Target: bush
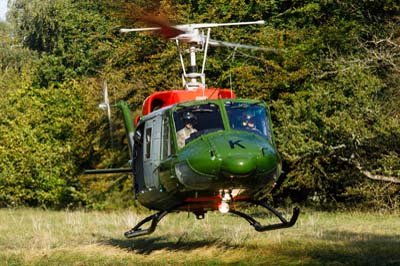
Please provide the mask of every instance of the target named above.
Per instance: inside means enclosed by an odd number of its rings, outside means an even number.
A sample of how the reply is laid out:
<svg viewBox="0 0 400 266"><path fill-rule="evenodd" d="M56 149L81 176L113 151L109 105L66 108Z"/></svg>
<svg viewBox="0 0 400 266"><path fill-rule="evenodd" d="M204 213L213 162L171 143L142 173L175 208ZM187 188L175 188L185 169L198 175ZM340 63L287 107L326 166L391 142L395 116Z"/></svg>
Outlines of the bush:
<svg viewBox="0 0 400 266"><path fill-rule="evenodd" d="M25 88L17 89L9 92L6 98L1 98L1 107L3 114L0 118L0 169L0 201L2 206L15 206L19 205L40 206L61 206L79 200L77 189L79 185L74 177L77 173L77 163L78 153L77 144L79 132L78 128L82 121L83 102L78 89L74 89L75 83L69 82L58 88L41 89Z"/></svg>

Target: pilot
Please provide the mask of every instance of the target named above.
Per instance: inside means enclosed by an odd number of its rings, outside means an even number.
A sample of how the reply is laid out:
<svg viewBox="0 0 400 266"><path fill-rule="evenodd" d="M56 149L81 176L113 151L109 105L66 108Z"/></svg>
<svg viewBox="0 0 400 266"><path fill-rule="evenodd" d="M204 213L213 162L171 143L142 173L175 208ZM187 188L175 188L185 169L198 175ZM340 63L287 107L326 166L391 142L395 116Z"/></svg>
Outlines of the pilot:
<svg viewBox="0 0 400 266"><path fill-rule="evenodd" d="M253 116L249 114L245 114L243 117L241 126L245 129L250 130L257 130L256 126L255 125L254 118Z"/></svg>
<svg viewBox="0 0 400 266"><path fill-rule="evenodd" d="M197 128L196 130L193 126L197 120L195 116L190 112L185 112L182 118L184 125L184 127L180 130L177 133L177 135L178 147L181 148L185 146L185 140L189 138L191 134L197 132Z"/></svg>

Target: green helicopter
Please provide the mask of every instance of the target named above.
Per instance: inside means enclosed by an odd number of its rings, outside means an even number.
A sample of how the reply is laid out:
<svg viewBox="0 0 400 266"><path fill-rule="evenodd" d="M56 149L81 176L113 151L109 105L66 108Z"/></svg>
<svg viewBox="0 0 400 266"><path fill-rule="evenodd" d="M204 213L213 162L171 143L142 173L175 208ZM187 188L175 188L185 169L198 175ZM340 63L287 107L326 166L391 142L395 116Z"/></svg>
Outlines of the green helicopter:
<svg viewBox="0 0 400 266"><path fill-rule="evenodd" d="M144 102L141 116L134 120L126 102L119 102L115 105L122 110L128 140L131 163L131 169L109 169L86 171L90 173L130 172L133 176L135 196L142 205L157 212L141 221L124 234L128 238L151 234L156 228L159 221L169 213L184 211L194 213L198 219L203 219L206 212L218 210L222 213L232 213L245 219L259 232L290 227L296 223L300 210L296 207L290 220L286 220L278 211L261 199L271 193L280 180L281 168L281 160L275 145L269 108L263 101L251 99L237 99L232 90L206 87L204 71L208 46L225 46L252 49L266 49L252 46L218 41L210 39L210 29L214 27L240 25L261 24L265 21L230 23L213 23L182 25L172 25L158 18L148 17L142 19L155 27L150 28L122 29L121 32L134 32L146 30L157 31L167 39L175 40L177 44L183 71L182 77L184 89L158 92L151 94ZM276 224L263 225L251 216L238 210L249 203L265 208L279 218L280 222ZM190 65L187 71L184 65L182 43L190 46L186 50L190 55ZM202 71L197 72L196 55L199 50L204 53ZM103 105L110 113L110 105L107 100ZM207 29L207 34L201 33L199 29ZM147 229L141 227L149 222Z"/></svg>

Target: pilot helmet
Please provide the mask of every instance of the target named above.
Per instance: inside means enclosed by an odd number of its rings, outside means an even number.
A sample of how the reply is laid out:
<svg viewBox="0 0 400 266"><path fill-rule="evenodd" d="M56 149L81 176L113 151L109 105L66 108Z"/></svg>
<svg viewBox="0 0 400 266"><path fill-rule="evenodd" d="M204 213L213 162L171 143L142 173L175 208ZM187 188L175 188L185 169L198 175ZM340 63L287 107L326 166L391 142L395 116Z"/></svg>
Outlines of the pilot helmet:
<svg viewBox="0 0 400 266"><path fill-rule="evenodd" d="M242 126L245 127L254 128L255 126L255 120L253 115L248 113L245 113L242 117Z"/></svg>
<svg viewBox="0 0 400 266"><path fill-rule="evenodd" d="M194 124L197 120L196 116L191 112L189 111L185 112L184 113L182 116L182 121L185 123L189 123Z"/></svg>

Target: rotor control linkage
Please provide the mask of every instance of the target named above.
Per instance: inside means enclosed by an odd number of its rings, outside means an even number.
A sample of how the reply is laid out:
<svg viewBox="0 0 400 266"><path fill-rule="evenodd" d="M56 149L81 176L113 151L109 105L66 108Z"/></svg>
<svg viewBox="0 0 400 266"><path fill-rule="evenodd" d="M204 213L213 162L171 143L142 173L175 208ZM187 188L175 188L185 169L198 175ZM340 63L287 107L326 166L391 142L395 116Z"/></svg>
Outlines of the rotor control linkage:
<svg viewBox="0 0 400 266"><path fill-rule="evenodd" d="M249 202L259 206L261 206L267 209L280 219L281 223L266 225L262 225L256 220L252 217L244 213L234 210L229 210L229 212L237 215L245 219L254 227L256 231L261 232L279 229L287 228L293 226L296 222L300 213L300 209L296 206L293 210L293 214L290 220L288 221L275 209L264 202L260 201L249 201Z"/></svg>
<svg viewBox="0 0 400 266"><path fill-rule="evenodd" d="M128 231L123 234L127 238L131 238L150 234L154 232L157 226L161 219L167 215L170 211L168 210L164 210L166 211L161 211L148 217L147 217L140 222L134 227ZM150 221L151 221L151 223L150 227L146 229L142 229L140 228L141 226Z"/></svg>

